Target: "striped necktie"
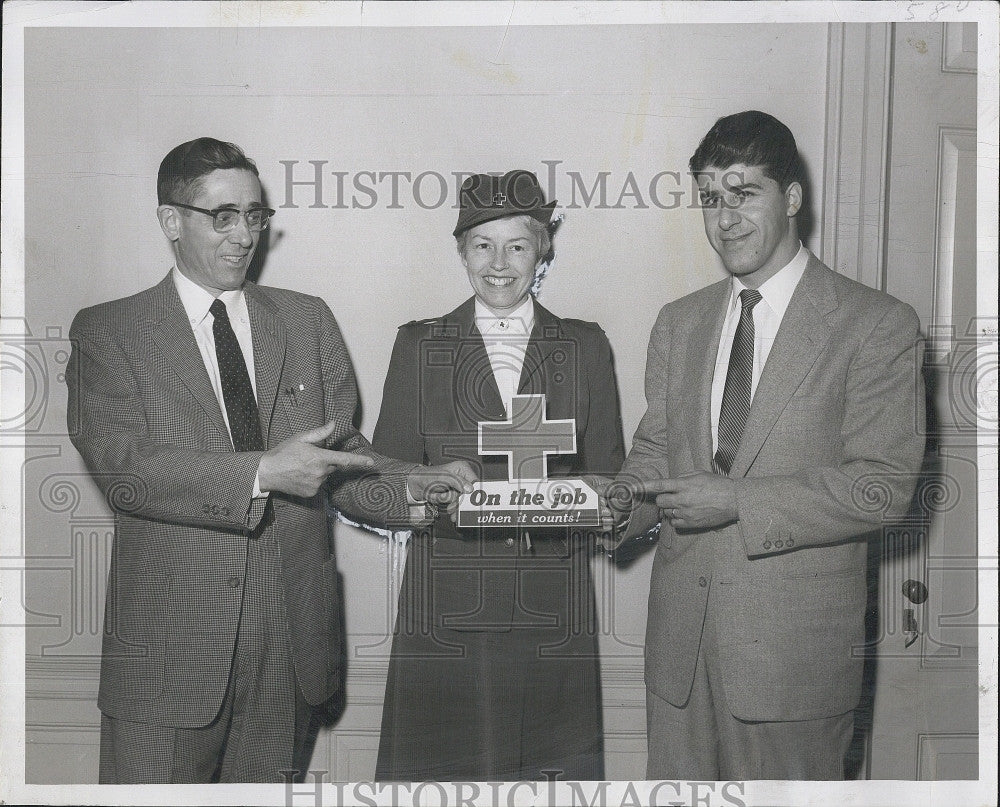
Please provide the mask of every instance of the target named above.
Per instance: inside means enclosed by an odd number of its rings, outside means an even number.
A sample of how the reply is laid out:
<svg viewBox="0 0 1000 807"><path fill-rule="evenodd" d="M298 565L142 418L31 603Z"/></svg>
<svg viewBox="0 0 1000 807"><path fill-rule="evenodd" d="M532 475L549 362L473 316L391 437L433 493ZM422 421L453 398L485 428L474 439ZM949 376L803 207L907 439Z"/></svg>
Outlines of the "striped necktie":
<svg viewBox="0 0 1000 807"><path fill-rule="evenodd" d="M741 311L732 346L718 423L718 447L713 461L719 473L728 474L737 453L751 405L751 399L754 345L754 326L752 310L762 299L760 292L752 289L745 289L740 293Z"/></svg>
<svg viewBox="0 0 1000 807"><path fill-rule="evenodd" d="M258 411L245 359L229 319L225 303L217 298L209 308L214 318L213 332L223 394L233 445L236 452L257 451L264 450Z"/></svg>

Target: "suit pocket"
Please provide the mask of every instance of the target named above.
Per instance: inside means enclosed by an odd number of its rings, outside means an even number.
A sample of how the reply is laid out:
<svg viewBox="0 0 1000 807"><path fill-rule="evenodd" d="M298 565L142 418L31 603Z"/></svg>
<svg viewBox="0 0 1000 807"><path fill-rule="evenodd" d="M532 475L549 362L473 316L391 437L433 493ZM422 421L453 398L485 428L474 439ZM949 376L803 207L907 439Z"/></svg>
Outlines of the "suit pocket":
<svg viewBox="0 0 1000 807"><path fill-rule="evenodd" d="M318 382L304 383L286 383L282 381L278 394L281 401L281 407L286 416L290 432L296 433L314 428L324 424L324 404L322 388Z"/></svg>
<svg viewBox="0 0 1000 807"><path fill-rule="evenodd" d="M862 542L848 542L841 544L819 547L807 547L781 555L771 556L770 560L774 563L779 578L791 581L848 578L865 572L867 563L867 546Z"/></svg>
<svg viewBox="0 0 1000 807"><path fill-rule="evenodd" d="M156 697L163 690L166 641L170 622L170 579L164 575L142 575L115 582L109 592L102 655L102 687L108 688L114 697L145 699Z"/></svg>

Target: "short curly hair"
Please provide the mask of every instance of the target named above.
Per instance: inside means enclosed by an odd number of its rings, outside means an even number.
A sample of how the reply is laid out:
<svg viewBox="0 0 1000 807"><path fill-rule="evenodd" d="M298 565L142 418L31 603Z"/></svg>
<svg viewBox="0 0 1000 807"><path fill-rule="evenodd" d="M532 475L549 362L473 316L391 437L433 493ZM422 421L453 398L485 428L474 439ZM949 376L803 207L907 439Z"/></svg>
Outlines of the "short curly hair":
<svg viewBox="0 0 1000 807"><path fill-rule="evenodd" d="M751 110L719 118L702 140L690 160L689 167L693 174L703 173L711 167L725 169L735 164L761 167L766 176L776 181L783 192L791 183L803 183L803 169L794 138L790 130L781 122L767 113Z"/></svg>

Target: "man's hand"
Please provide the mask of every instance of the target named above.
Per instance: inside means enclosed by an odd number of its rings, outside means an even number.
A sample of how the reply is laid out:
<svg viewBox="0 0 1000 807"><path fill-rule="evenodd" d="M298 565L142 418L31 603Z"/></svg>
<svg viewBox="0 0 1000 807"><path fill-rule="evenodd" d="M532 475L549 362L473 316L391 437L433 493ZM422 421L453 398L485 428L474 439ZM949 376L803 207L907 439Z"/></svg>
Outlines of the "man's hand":
<svg viewBox="0 0 1000 807"><path fill-rule="evenodd" d="M302 497L310 497L316 494L327 478L334 471L354 468L359 470L373 466L373 459L364 455L330 450L320 447L336 428L336 422L330 422L323 426L294 435L268 451L262 456L258 472L258 482L262 492L275 491Z"/></svg>
<svg viewBox="0 0 1000 807"><path fill-rule="evenodd" d="M471 493L473 484L478 481L478 475L467 461L458 460L435 466L418 466L411 471L407 479L407 489L413 500L423 502L439 508L444 506L454 520L457 513L459 500L462 494Z"/></svg>
<svg viewBox="0 0 1000 807"><path fill-rule="evenodd" d="M703 472L698 472L674 478L649 481L642 484L643 491L648 495L655 496L655 502L666 520L676 529L706 529L721 526L738 520L739 516L735 485L729 477Z"/></svg>

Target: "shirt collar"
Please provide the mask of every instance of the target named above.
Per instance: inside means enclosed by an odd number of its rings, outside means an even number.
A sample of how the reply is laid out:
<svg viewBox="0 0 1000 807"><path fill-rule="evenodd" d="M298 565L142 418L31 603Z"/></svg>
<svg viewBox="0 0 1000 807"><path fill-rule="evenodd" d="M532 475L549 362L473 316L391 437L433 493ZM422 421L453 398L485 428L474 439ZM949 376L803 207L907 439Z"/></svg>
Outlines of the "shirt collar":
<svg viewBox="0 0 1000 807"><path fill-rule="evenodd" d="M803 275L810 253L800 242L800 248L792 260L765 282L757 289L761 294L764 302L774 312L778 319L782 319L793 293ZM738 303L740 292L748 288L739 278L733 275L732 290L730 301L730 308L734 308Z"/></svg>
<svg viewBox="0 0 1000 807"><path fill-rule="evenodd" d="M475 318L476 326L482 335L523 336L530 335L534 324L535 315L533 302L533 298L529 295L517 308L505 317L498 317L492 312L476 297L475 302Z"/></svg>
<svg viewBox="0 0 1000 807"><path fill-rule="evenodd" d="M210 314L209 310L216 297L199 285L187 277L174 265L171 274L187 317L193 328L199 327ZM218 296L226 305L231 317L237 316L244 295L243 288L224 291Z"/></svg>

